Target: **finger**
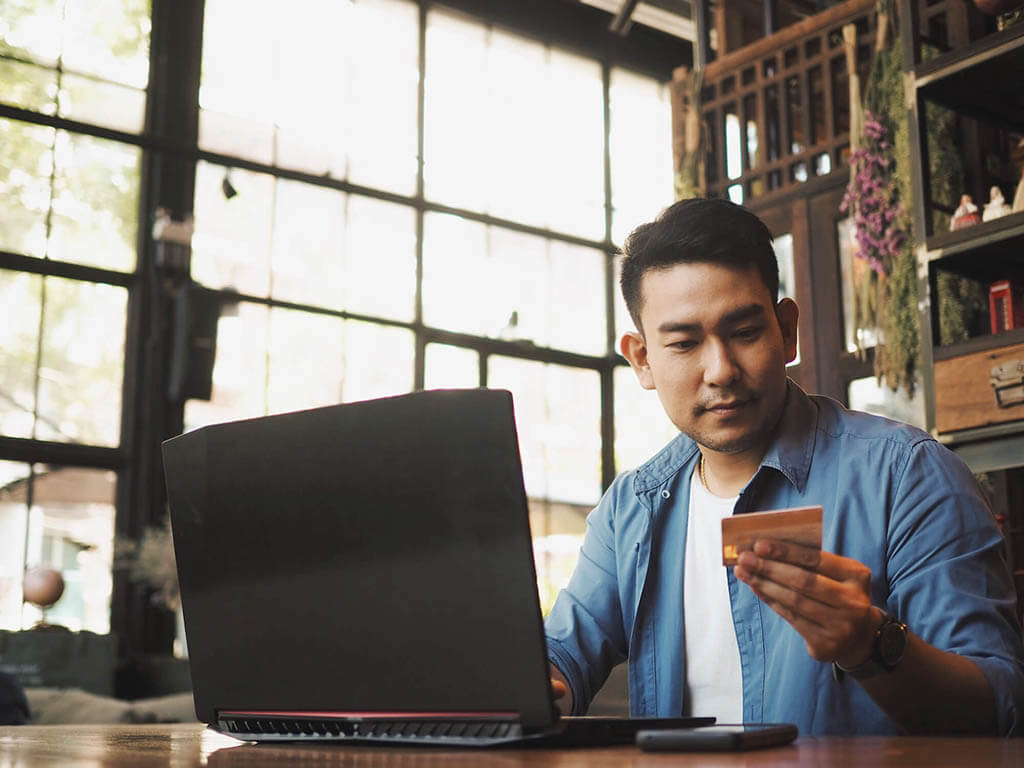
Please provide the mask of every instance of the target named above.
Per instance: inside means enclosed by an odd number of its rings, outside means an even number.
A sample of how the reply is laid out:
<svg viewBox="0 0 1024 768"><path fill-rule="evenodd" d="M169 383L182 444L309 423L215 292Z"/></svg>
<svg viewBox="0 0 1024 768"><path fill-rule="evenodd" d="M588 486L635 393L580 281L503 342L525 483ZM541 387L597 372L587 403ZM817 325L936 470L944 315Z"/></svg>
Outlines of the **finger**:
<svg viewBox="0 0 1024 768"><path fill-rule="evenodd" d="M784 602L775 598L768 592L753 586L751 588L755 595L765 604L794 627L802 636L806 637L811 634L821 633L827 629L827 624L817 621L810 617L799 613Z"/></svg>
<svg viewBox="0 0 1024 768"><path fill-rule="evenodd" d="M774 583L794 592L806 595L826 604L834 604L840 599L839 592L842 585L812 570L784 562L759 557L752 552L740 553L735 572L737 578L749 584L755 579L759 583Z"/></svg>
<svg viewBox="0 0 1024 768"><path fill-rule="evenodd" d="M834 660L851 649L851 642L864 635L857 634L862 626L855 617L840 609L827 609L820 613L809 599L793 605L785 598L777 599L773 595L773 584L763 587L751 586L752 591L765 604L792 626L804 639L809 653L817 660L822 661ZM855 656L859 659L864 657L864 653L859 653ZM871 614L870 604L866 613Z"/></svg>
<svg viewBox="0 0 1024 768"><path fill-rule="evenodd" d="M774 539L758 539L754 544L752 551L760 557L776 561L789 563L806 569L813 570L826 577L838 581L843 581L858 576L863 566L857 561L836 555L818 548Z"/></svg>
<svg viewBox="0 0 1024 768"><path fill-rule="evenodd" d="M564 698L567 693L567 686L562 682L554 678L551 678L551 682L552 700L558 700Z"/></svg>
<svg viewBox="0 0 1024 768"><path fill-rule="evenodd" d="M835 613L836 608L774 582L765 580L753 574L749 579L741 579L750 586L755 595L790 623L794 623L798 619L807 621L820 629L827 626Z"/></svg>
<svg viewBox="0 0 1024 768"><path fill-rule="evenodd" d="M817 570L821 558L821 548L811 547L791 542L768 538L763 538L755 540L752 550L759 557L787 563L811 570Z"/></svg>

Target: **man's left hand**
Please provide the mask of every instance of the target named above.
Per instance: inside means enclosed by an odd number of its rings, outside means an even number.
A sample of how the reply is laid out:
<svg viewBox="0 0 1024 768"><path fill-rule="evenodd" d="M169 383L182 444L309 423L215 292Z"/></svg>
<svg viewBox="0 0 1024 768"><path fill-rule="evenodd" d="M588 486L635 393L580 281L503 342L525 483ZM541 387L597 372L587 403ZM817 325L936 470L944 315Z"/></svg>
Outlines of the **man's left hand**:
<svg viewBox="0 0 1024 768"><path fill-rule="evenodd" d="M747 584L761 600L793 626L803 638L811 656L818 661L835 661L848 669L867 660L871 653L874 635L881 622L881 612L872 606L870 596L871 570L858 561L801 545L769 539L755 541L753 551L742 552L733 571L738 579Z"/></svg>

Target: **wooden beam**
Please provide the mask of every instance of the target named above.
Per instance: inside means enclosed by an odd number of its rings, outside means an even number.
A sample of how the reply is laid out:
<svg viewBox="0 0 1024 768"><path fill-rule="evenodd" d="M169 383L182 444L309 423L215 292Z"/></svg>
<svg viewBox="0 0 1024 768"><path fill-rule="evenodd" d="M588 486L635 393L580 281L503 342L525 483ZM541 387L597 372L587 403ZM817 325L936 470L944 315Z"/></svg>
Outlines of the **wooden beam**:
<svg viewBox="0 0 1024 768"><path fill-rule="evenodd" d="M848 0L829 9L783 29L776 33L734 51L728 51L706 66L706 77L708 81L716 79L728 72L737 71L749 62L783 49L804 38L829 26L837 25L868 12L875 6L875 0ZM723 42L719 39L719 49ZM719 25L720 34L723 26Z"/></svg>

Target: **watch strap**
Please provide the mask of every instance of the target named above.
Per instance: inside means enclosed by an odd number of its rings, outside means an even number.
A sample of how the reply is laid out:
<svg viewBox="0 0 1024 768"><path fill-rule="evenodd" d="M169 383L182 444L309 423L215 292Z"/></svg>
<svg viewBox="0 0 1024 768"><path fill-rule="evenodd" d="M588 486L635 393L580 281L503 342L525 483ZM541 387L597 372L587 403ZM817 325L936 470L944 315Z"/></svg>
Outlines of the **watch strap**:
<svg viewBox="0 0 1024 768"><path fill-rule="evenodd" d="M883 633L887 631L889 627L895 625L905 635L907 628L905 624L883 610L881 610L882 620L874 635L871 654L866 660L852 667L844 667L837 662L833 660L833 678L841 682L846 673L857 680L869 678L884 672L891 672L902 657L902 651L899 657L889 663L883 656L881 645Z"/></svg>

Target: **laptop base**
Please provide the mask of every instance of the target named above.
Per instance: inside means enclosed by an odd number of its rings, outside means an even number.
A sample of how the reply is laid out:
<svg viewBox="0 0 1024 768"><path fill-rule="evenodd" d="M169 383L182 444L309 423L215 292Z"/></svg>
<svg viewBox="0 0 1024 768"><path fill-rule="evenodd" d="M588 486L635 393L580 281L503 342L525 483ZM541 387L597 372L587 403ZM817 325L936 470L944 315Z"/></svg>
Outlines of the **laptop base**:
<svg viewBox="0 0 1024 768"><path fill-rule="evenodd" d="M564 717L543 731L526 732L517 720L494 718L370 718L295 714L291 715L255 713L222 713L213 725L216 730L241 740L264 742L324 741L366 746L372 745L457 747L590 747L634 744L638 730L691 728L714 724L714 717L647 718L637 719L622 717Z"/></svg>

